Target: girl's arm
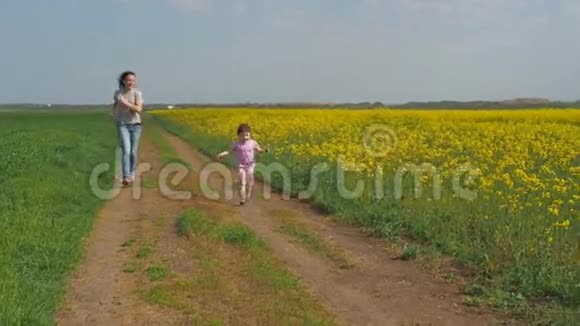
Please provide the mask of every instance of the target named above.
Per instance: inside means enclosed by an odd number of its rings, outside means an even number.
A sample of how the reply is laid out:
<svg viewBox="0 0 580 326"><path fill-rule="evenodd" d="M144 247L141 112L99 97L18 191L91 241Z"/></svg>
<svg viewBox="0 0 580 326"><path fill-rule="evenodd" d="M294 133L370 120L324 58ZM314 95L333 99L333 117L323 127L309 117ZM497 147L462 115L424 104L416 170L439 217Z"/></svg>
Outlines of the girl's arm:
<svg viewBox="0 0 580 326"><path fill-rule="evenodd" d="M264 152L268 152L268 149L265 149L261 148L259 144L257 142L255 147L256 151L257 151L261 153Z"/></svg>
<svg viewBox="0 0 580 326"><path fill-rule="evenodd" d="M218 160L225 156L230 155L228 154L236 152L236 144L235 142L231 144L229 150L224 151L220 153L216 156Z"/></svg>
<svg viewBox="0 0 580 326"><path fill-rule="evenodd" d="M221 159L223 157L227 155L229 155L229 151L224 151L218 154L217 155L217 159Z"/></svg>

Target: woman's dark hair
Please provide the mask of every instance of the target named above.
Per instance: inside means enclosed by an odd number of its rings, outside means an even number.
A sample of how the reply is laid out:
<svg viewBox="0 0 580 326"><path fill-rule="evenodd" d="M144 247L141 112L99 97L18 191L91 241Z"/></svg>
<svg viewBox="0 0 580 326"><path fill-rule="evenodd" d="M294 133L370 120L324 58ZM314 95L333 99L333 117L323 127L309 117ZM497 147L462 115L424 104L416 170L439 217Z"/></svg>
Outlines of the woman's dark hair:
<svg viewBox="0 0 580 326"><path fill-rule="evenodd" d="M136 75L134 72L130 71L126 71L122 73L121 74L118 79L118 81L119 89L125 88L124 87L124 80L127 76L131 75L136 76Z"/></svg>
<svg viewBox="0 0 580 326"><path fill-rule="evenodd" d="M240 124L238 128L237 133L239 136L242 133L246 132L250 132L251 130L249 125L247 124Z"/></svg>

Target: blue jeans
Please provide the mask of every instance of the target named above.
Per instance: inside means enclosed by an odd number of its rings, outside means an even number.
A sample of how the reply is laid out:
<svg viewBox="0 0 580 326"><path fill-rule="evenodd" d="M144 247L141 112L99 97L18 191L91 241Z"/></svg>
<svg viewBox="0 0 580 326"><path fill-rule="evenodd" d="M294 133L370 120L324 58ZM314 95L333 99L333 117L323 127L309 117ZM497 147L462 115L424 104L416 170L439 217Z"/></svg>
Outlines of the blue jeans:
<svg viewBox="0 0 580 326"><path fill-rule="evenodd" d="M117 125L120 144L122 149L122 173L124 178L134 176L137 164L137 156L138 150L142 127L141 125L133 124L123 124L121 123Z"/></svg>

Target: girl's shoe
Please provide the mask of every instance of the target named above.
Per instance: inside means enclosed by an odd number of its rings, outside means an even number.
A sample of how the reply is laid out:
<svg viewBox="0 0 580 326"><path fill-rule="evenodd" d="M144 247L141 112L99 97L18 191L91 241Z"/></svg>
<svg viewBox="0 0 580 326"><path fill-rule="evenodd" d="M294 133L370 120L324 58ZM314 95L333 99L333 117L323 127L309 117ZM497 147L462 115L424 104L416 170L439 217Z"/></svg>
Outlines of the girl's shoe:
<svg viewBox="0 0 580 326"><path fill-rule="evenodd" d="M129 177L125 177L124 179L123 177L123 185L127 186L128 185L130 184L130 179Z"/></svg>

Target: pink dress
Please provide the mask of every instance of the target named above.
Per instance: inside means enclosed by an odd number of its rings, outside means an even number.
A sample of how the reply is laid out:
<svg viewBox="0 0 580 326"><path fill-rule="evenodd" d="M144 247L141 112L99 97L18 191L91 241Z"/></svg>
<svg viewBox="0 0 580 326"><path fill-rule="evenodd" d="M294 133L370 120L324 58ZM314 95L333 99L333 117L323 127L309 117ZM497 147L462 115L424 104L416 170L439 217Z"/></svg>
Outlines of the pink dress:
<svg viewBox="0 0 580 326"><path fill-rule="evenodd" d="M231 150L235 155L237 161L237 165L240 176L245 179L245 176L252 177L254 170L255 166L254 153L257 147L258 147L258 143L252 139L250 139L244 142L238 141L233 142L231 146Z"/></svg>

